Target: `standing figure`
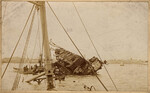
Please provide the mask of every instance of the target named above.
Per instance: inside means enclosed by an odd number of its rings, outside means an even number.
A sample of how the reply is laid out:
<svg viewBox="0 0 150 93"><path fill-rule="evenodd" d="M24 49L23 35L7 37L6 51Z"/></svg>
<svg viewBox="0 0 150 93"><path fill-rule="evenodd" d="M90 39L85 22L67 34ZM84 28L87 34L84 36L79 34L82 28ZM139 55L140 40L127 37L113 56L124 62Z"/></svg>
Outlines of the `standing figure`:
<svg viewBox="0 0 150 93"><path fill-rule="evenodd" d="M38 72L36 63L33 68L33 73L36 74Z"/></svg>
<svg viewBox="0 0 150 93"><path fill-rule="evenodd" d="M104 60L104 64L107 64L107 62L108 61Z"/></svg>
<svg viewBox="0 0 150 93"><path fill-rule="evenodd" d="M40 54L38 62L39 62L39 65L41 68L42 64L42 54Z"/></svg>

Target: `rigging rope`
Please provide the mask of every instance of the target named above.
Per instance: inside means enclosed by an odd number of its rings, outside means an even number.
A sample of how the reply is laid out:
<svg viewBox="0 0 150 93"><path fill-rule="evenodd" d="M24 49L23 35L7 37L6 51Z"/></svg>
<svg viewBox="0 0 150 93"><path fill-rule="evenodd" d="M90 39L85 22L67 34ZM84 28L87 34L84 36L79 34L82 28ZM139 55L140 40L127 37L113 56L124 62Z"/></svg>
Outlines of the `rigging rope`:
<svg viewBox="0 0 150 93"><path fill-rule="evenodd" d="M65 32L73 44L82 57L83 58L86 60L76 45L73 41L69 34L68 34L66 30L60 21L57 16L48 2L47 3L48 5L51 11L52 11L59 23L62 27ZM96 77L102 85L107 92L108 90L102 82L96 74ZM97 73L94 71L93 71L93 72ZM91 65L91 64L90 63L90 65ZM94 69L93 68L93 70L94 70Z"/></svg>
<svg viewBox="0 0 150 93"><path fill-rule="evenodd" d="M29 69L31 66L30 67L31 63L30 65L30 60L27 54L27 59L25 61L29 63Z"/></svg>
<svg viewBox="0 0 150 93"><path fill-rule="evenodd" d="M39 32L39 22L38 24L38 28L36 34L35 40L34 47L32 54L31 59L29 62L31 63L33 61L33 57L34 55L37 42L37 40Z"/></svg>
<svg viewBox="0 0 150 93"><path fill-rule="evenodd" d="M41 43L40 38L40 31L39 33L38 31L38 35L39 42L40 54L42 54L41 44L40 46ZM38 15L37 13L38 17L38 29L39 32L39 12L37 9L37 11Z"/></svg>
<svg viewBox="0 0 150 93"><path fill-rule="evenodd" d="M77 13L82 24L91 42L100 60L102 61L102 60L99 53L98 52L98 51L95 46L94 43L91 38L85 26L85 24L84 24L82 19L74 3L75 2L72 2ZM114 82L107 69L104 64L104 67L107 73L113 84L116 90L118 91L118 90Z"/></svg>
<svg viewBox="0 0 150 93"><path fill-rule="evenodd" d="M31 63L33 61L33 57L35 52L36 44L37 43L37 37L39 32L39 23L38 23L38 29L37 28L36 37L35 37L35 43L34 43L34 47L33 47L34 48L30 60L27 55L28 62L29 62L29 68L31 68L30 64L31 65ZM37 11L38 12L38 11ZM37 14L38 14L38 13Z"/></svg>
<svg viewBox="0 0 150 93"><path fill-rule="evenodd" d="M45 35L44 33L42 40L42 47L41 51L42 55L42 59L44 56L43 54L44 50L44 43Z"/></svg>
<svg viewBox="0 0 150 93"><path fill-rule="evenodd" d="M35 13L36 12L34 9L34 12L32 16L31 24L29 30L25 44L22 56L19 66L19 70L20 69L24 66L23 65L25 59L25 55L26 55L29 42L31 34L33 24ZM20 79L21 77L21 73L20 75L18 70L14 83L13 84L12 90L16 90L19 84Z"/></svg>
<svg viewBox="0 0 150 93"><path fill-rule="evenodd" d="M40 32L38 32L39 46L40 50L40 54L42 54L42 59L44 55L43 56L44 46L44 38L42 41L42 45L39 44L41 44L41 40L39 39L41 39L40 34ZM37 16L38 24L38 31L40 30L40 26L39 22L40 24L39 13L39 8L37 6L37 14L38 18ZM45 38L45 36L42 37Z"/></svg>
<svg viewBox="0 0 150 93"><path fill-rule="evenodd" d="M33 10L34 6L35 5L33 5L28 17L25 24L23 29L17 42L17 44L16 44L14 49L9 60L7 64L1 77L2 79L3 77L4 76L7 69L9 65L9 63L10 63L13 56L18 45L22 36L24 32L28 22Z"/></svg>

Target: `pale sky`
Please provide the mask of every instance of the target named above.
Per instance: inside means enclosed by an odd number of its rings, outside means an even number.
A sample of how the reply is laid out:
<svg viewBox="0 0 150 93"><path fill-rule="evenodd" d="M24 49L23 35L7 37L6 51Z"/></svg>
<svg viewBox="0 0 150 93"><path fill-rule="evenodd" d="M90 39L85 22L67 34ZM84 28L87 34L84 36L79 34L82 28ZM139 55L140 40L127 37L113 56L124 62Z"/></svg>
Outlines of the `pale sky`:
<svg viewBox="0 0 150 93"><path fill-rule="evenodd" d="M103 60L114 59L131 59L129 58L147 60L148 32L148 3L144 2L74 2L88 31L100 55ZM7 3L3 2L2 13L4 17L2 28L2 57L10 57L10 56L17 41L22 30L28 15L31 9L32 4L25 2L11 2ZM72 38L75 43L86 58L90 58L97 55L90 41L78 16L72 3L70 2L50 2L51 5L59 19L62 23ZM66 49L75 53L79 54L65 33L53 14L49 8L47 4L46 5L47 21L49 37L54 42L60 46ZM31 39L29 44L28 55L29 59L32 54L34 45L36 33L38 26L37 27L38 22L37 19L38 19L37 15L36 15L31 36ZM15 53L14 56L19 56L21 57L25 42L27 32L29 28L29 23L28 26ZM39 53L40 48L38 42L35 51L34 57L36 58ZM4 9L6 5L6 10Z"/></svg>

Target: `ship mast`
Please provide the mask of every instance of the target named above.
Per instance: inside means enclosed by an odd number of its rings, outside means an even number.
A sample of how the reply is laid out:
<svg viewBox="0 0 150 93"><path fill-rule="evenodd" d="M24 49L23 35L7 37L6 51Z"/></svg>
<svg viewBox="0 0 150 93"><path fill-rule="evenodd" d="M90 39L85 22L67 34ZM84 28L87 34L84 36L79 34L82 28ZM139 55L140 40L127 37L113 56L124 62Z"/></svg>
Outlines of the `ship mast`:
<svg viewBox="0 0 150 93"><path fill-rule="evenodd" d="M42 28L43 44L44 51L45 63L45 70L47 82L47 90L49 90L53 88L54 88L53 80L53 76L52 61L51 54L49 45L47 27L46 12L45 5L45 1L37 1L39 2L35 2L41 5L37 5L40 11L41 26Z"/></svg>

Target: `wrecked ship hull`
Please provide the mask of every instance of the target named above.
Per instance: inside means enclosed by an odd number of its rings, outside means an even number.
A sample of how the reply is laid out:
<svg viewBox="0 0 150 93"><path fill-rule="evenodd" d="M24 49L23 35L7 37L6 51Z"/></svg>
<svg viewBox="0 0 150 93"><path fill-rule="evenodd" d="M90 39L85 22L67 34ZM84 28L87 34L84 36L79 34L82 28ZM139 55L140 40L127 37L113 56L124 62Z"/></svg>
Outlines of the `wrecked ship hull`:
<svg viewBox="0 0 150 93"><path fill-rule="evenodd" d="M60 70L64 72L62 73L69 74L74 75L72 74L81 75L92 75L96 74L97 71L102 68L103 62L102 62L96 57L92 57L91 59L87 60L78 55L66 50L62 48L57 48L59 49L55 49L56 60L58 60L52 65L59 67Z"/></svg>

